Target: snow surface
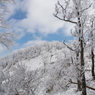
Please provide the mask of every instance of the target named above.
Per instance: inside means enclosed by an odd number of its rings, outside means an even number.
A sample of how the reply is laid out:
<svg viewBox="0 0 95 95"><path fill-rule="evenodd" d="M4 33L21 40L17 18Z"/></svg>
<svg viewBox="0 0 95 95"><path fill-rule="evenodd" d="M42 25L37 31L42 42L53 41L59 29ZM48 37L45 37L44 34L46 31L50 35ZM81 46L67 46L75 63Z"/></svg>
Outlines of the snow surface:
<svg viewBox="0 0 95 95"><path fill-rule="evenodd" d="M25 65L26 67L27 65L27 69L30 70L34 70L41 67L42 65L43 67L43 59L42 61L41 56L28 60L25 60L18 63L20 64L21 63Z"/></svg>

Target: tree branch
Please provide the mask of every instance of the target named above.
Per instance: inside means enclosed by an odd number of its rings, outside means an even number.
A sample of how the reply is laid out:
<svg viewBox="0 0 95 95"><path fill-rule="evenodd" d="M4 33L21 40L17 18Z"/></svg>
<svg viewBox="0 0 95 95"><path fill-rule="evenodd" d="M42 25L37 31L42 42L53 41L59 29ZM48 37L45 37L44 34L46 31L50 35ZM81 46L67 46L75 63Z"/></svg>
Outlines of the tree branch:
<svg viewBox="0 0 95 95"><path fill-rule="evenodd" d="M60 3L59 1L55 6L55 9L56 13L54 14L53 15L60 20L62 20L66 22L70 22L71 23L76 24L78 23L71 20L70 21L70 17L71 17L73 16L67 17L66 16L67 8L69 5L69 1L65 1L66 5L64 8ZM60 7L63 15L63 18L59 17L58 14L60 14ZM70 15L72 14L74 13L70 13ZM59 7L58 8L58 6L59 6Z"/></svg>
<svg viewBox="0 0 95 95"><path fill-rule="evenodd" d="M70 20L67 20L63 18L58 17L57 14L54 14L54 16L60 20L62 20L66 22L70 22L71 23L76 24L78 23Z"/></svg>
<svg viewBox="0 0 95 95"><path fill-rule="evenodd" d="M95 90L95 88L90 87L86 85L86 87L92 90ZM78 84L79 83L73 82L71 79L69 82L74 84ZM81 85L80 83L79 85Z"/></svg>
<svg viewBox="0 0 95 95"><path fill-rule="evenodd" d="M73 51L76 51L70 47L63 41L63 44L68 48Z"/></svg>
<svg viewBox="0 0 95 95"><path fill-rule="evenodd" d="M90 8L92 5L91 3L89 6L81 11L79 12L83 12L82 13L86 10Z"/></svg>

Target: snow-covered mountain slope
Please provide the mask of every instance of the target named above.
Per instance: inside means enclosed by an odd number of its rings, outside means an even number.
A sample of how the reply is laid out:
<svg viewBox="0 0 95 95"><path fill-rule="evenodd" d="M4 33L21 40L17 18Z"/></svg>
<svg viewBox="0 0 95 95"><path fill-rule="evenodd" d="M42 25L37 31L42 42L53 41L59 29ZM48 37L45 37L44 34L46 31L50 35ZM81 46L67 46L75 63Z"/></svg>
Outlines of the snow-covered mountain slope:
<svg viewBox="0 0 95 95"><path fill-rule="evenodd" d="M41 64L45 63L43 62L47 60L50 61L50 59L52 63L53 59L55 62L56 58L55 57L58 52L64 48L66 47L62 44L62 43L54 41L55 42L46 42L42 44L37 45L28 47L28 48L16 51L9 55L7 55L4 57L0 58L1 65L0 63L1 66L2 64L3 68L4 68L9 65L14 65L18 63L22 63L23 65L23 63L28 66L32 68L30 69L33 69L37 67L35 66L39 67L43 65Z"/></svg>
<svg viewBox="0 0 95 95"><path fill-rule="evenodd" d="M2 77L1 81L2 85L0 87L4 90L0 91L4 94L0 94L1 95L16 95L18 92L19 94L20 95L70 95L72 92L72 95L80 95L80 92L76 92L77 87L78 86L74 84L70 84L69 81L72 80L76 82L76 77L77 77L76 73L76 69L72 61L72 57L73 59L75 55L65 46L60 42L55 41L51 42L45 42L41 44L28 47L25 49L19 50L12 53L14 54L8 55L0 59L0 66L2 71L1 72L0 77ZM90 71L87 71L86 74L87 80L87 84L92 86L94 83L91 79ZM86 69L88 69L91 67L90 60L90 58L89 60L86 53L85 58L85 62L87 63L85 66ZM95 92L88 90L89 95L93 95Z"/></svg>

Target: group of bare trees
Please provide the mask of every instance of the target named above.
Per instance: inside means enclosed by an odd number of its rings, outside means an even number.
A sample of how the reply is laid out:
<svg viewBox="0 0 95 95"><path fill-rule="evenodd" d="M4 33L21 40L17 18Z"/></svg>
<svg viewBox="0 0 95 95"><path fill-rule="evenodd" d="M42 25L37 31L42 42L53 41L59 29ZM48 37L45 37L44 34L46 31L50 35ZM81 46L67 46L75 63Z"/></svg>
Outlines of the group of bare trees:
<svg viewBox="0 0 95 95"><path fill-rule="evenodd" d="M76 53L76 63L78 74L78 79L77 77L78 83L77 82L78 86L78 90L81 90L82 91L82 95L87 95L86 88L86 83L85 74L84 70L85 72L84 65L85 65L84 60L84 53L85 47L89 42L91 46L91 50L92 64L92 75L93 79L95 79L94 68L94 38L95 22L95 14L90 14L90 11L95 11L93 7L94 6L94 1L88 0L63 0L59 2L55 5L55 11L54 16L60 20L74 24L75 24L75 26L73 30L71 32L73 36L77 39L77 45L75 49L74 47L74 49L68 46L67 47ZM64 44L66 45L65 42Z"/></svg>

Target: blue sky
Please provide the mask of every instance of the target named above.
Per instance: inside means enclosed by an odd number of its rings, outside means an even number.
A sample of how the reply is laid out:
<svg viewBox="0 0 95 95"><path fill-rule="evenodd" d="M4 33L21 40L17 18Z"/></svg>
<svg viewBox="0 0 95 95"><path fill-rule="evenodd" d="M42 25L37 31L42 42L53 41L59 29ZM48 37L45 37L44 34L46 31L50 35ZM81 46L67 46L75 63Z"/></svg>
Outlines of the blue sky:
<svg viewBox="0 0 95 95"><path fill-rule="evenodd" d="M11 48L14 50L16 50L27 47L28 46L38 44L42 42L49 41L58 41L63 42L61 41L66 40L67 43L69 39L70 40L72 40L74 38L70 36L70 29L74 26L67 23L65 23L59 20L53 16L53 14L55 11L55 3L58 1L56 0L24 0L16 0L16 2L8 5L8 7L10 11L6 16L6 18L8 21L10 28L9 30L18 34L19 38L20 39L16 40L17 45ZM1 46L0 47L0 51L1 49L0 56L2 56L9 53L6 49Z"/></svg>

